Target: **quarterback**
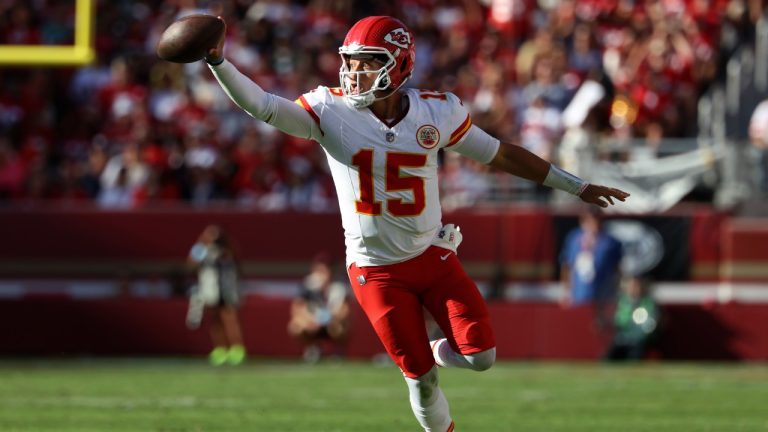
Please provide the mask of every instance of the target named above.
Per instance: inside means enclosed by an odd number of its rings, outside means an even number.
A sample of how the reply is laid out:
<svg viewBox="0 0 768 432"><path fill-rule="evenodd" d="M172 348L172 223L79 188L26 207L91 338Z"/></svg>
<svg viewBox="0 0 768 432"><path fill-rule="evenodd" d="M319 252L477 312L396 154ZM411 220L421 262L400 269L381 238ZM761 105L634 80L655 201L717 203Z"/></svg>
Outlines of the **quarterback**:
<svg viewBox="0 0 768 432"><path fill-rule="evenodd" d="M319 87L291 101L266 92L224 59L224 37L204 58L224 90L237 105L253 117L266 122L288 134L318 142L325 151L337 192L345 236L347 269L353 291L389 355L400 368L407 383L412 411L425 431L450 432L454 427L446 398L438 384L437 366L466 368L478 371L490 369L496 358L495 340L486 306L475 285L462 268L456 254L462 236L457 227L442 222L438 191L438 150L454 151L502 171L580 196L582 201L604 207L626 199L627 192L586 182L537 157L520 146L502 143L472 124L472 118L455 94L404 88L414 68L415 37L401 21L384 15L360 19L349 31L339 51L341 58L340 87ZM446 337L429 342L422 309L430 311Z"/></svg>

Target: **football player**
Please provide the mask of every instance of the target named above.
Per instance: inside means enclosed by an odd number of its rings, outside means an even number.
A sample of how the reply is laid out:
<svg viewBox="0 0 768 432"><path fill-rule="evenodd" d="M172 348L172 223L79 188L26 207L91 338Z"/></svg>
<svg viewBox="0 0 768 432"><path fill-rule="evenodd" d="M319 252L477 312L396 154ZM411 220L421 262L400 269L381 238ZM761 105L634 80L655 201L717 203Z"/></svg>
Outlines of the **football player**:
<svg viewBox="0 0 768 432"><path fill-rule="evenodd" d="M439 386L436 366L450 366L482 371L492 367L497 352L486 306L474 283L464 271L455 253L462 234L453 224L442 225L438 187L438 150L453 151L511 174L577 195L585 202L605 207L628 198L627 192L585 182L516 145L503 143L476 127L463 104L454 94L404 88L414 69L415 45L414 36L402 22L389 16L371 16L354 23L339 50L341 62L339 87L319 86L294 102L266 92L224 59L223 36L216 48L209 50L205 60L229 97L246 112L288 134L318 142L326 153L337 192L345 236L348 275L356 297L392 359L399 366L407 383L413 412L425 431L451 432L454 426L445 397ZM424 325L423 306L433 315L446 337L430 342Z"/></svg>

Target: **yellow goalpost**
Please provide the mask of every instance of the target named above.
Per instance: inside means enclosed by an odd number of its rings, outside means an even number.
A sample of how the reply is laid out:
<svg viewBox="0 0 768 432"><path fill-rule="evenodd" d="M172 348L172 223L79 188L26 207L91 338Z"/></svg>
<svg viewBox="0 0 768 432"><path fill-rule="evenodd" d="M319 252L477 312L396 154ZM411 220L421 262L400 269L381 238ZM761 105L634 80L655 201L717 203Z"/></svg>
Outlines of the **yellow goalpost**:
<svg viewBox="0 0 768 432"><path fill-rule="evenodd" d="M0 45L0 65L47 65L54 66L83 65L91 63L95 57L95 53L93 45L93 9L95 0L75 0L75 31L74 44L65 46L37 45Z"/></svg>

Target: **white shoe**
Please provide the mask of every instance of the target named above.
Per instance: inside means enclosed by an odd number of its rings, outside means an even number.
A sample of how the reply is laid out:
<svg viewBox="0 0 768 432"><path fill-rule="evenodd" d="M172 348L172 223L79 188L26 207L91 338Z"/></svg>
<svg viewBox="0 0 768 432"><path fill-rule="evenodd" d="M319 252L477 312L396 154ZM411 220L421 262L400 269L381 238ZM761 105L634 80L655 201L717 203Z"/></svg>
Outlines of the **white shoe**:
<svg viewBox="0 0 768 432"><path fill-rule="evenodd" d="M447 342L447 339L443 338L442 339L438 339L430 342L430 345L435 362L438 367L446 367L446 365L440 357L439 354L439 349L442 344L443 343Z"/></svg>

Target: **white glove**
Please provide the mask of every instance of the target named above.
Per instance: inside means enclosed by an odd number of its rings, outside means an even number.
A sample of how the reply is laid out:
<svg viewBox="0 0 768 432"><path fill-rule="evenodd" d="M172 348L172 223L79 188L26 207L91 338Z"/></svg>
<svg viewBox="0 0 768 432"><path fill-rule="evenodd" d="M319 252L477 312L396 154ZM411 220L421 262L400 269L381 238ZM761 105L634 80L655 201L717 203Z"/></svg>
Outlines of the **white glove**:
<svg viewBox="0 0 768 432"><path fill-rule="evenodd" d="M463 237L459 227L452 224L445 224L438 232L435 238L433 239L432 244L439 247L450 250L457 254L457 250L463 239Z"/></svg>

